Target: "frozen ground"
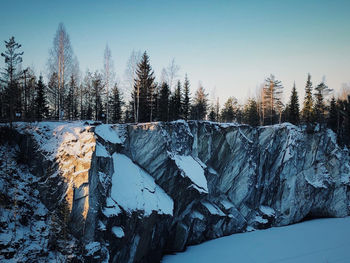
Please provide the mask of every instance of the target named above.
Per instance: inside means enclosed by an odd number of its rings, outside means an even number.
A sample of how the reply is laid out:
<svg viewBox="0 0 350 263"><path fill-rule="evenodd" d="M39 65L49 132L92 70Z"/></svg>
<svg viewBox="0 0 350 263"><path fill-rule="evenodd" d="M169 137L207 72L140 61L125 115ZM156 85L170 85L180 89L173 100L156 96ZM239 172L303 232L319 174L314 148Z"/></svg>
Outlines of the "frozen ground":
<svg viewBox="0 0 350 263"><path fill-rule="evenodd" d="M162 262L167 263L201 262L232 263L236 262L243 263L290 263L294 262L303 263L331 263L350 262L350 217L345 218L329 219L318 219L304 222L284 227L273 228L240 234L236 234L229 236L209 241L199 245L188 247L184 253L180 253L173 255L165 256Z"/></svg>

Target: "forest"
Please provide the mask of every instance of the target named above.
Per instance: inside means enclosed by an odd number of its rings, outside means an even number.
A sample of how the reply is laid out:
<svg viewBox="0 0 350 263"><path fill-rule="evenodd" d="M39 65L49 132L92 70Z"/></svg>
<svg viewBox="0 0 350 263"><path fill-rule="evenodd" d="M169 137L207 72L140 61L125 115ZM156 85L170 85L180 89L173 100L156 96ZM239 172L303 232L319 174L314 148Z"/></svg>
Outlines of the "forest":
<svg viewBox="0 0 350 263"><path fill-rule="evenodd" d="M159 121L171 121L180 119L189 120L206 120L218 122L234 122L248 124L252 126L271 125L284 122L312 127L318 124L322 127L327 127L337 133L339 143L343 145L350 145L350 90L344 90L340 95L335 96L332 88L328 87L324 81L313 85L311 75L307 74L304 97L299 96L294 84L287 103L283 103L282 96L284 87L281 81L272 74L266 78L254 97L249 98L242 106L233 95L221 106L218 98L211 102L204 87L200 84L195 92L191 95L191 85L187 76L181 81L176 78L179 68L174 59L168 67L162 70L160 80L156 81L155 74L151 65L151 60L147 52L132 51L125 72L125 78L129 88L124 90L115 77L110 47L105 46L103 70L93 72L87 71L81 77L78 59L74 54L67 31L61 22L56 32L47 62L48 80L46 84L42 75L36 76L34 72L30 67L22 68L23 56L21 49L21 44L16 42L15 37L10 37L0 48L5 65L1 72L0 83L0 118L1 122L56 120L93 120L108 123L137 123Z"/></svg>

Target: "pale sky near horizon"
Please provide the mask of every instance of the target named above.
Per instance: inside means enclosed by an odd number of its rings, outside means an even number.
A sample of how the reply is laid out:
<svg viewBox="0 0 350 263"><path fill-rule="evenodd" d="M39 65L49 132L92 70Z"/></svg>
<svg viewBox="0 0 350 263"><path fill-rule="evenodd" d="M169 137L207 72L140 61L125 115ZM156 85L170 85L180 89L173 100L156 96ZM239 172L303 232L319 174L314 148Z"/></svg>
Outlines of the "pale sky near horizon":
<svg viewBox="0 0 350 263"><path fill-rule="evenodd" d="M4 51L4 41L14 34L17 41L22 44L24 66L33 66L37 74L45 74L48 55L59 22L63 22L70 37L74 52L78 58L82 74L88 67L91 71L102 69L104 47L108 44L112 52L117 77L122 80L128 58L132 50L146 50L150 57L151 64L158 78L162 69L174 58L181 69L179 73L182 81L186 72L191 82L192 94L200 81L212 98L214 89L216 96L220 97L221 104L230 96L234 96L242 102L249 96L254 95L256 88L272 73L285 85L285 101L289 98L292 85L295 80L301 103L303 96L307 73L312 75L313 84L317 85L324 76L329 87L339 91L343 83L350 83L350 0L305 0L197 1L164 1L140 0L118 1L47 1L1 0L0 52ZM4 66L1 58L0 67Z"/></svg>

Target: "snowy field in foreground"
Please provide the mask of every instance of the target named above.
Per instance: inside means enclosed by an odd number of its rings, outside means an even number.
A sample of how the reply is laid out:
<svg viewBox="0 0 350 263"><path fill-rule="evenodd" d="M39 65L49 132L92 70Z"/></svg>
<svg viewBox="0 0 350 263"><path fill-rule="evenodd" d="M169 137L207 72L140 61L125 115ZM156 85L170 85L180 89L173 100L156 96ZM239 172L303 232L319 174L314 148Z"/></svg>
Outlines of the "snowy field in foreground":
<svg viewBox="0 0 350 263"><path fill-rule="evenodd" d="M296 262L301 263L321 263L350 262L350 217L345 218L331 219L319 219L288 226L255 231L247 233L237 234L209 241L199 245L188 247L185 252L174 255L165 256L162 262L165 263L205 262L256 263L266 262L273 263L281 262L286 263Z"/></svg>

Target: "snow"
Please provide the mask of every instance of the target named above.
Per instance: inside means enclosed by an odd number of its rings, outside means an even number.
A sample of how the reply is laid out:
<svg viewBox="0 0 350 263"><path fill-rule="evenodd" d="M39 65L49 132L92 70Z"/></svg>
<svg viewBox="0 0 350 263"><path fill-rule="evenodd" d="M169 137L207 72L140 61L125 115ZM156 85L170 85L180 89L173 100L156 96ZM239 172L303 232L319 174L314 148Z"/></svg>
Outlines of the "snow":
<svg viewBox="0 0 350 263"><path fill-rule="evenodd" d="M191 218L196 219L203 220L204 219L204 215L203 215L197 211L193 211L191 215Z"/></svg>
<svg viewBox="0 0 350 263"><path fill-rule="evenodd" d="M266 215L270 217L275 216L275 210L273 208L266 206L262 206L262 204L259 208L261 212L265 215Z"/></svg>
<svg viewBox="0 0 350 263"><path fill-rule="evenodd" d="M121 209L120 208L113 199L109 197L109 198L106 199L106 207L104 208L103 213L106 217L110 217L119 215L121 213Z"/></svg>
<svg viewBox="0 0 350 263"><path fill-rule="evenodd" d="M221 204L223 205L226 210L228 210L234 207L234 204L226 200L221 200Z"/></svg>
<svg viewBox="0 0 350 263"><path fill-rule="evenodd" d="M208 202L202 202L202 203L207 209L211 214L216 215L225 216L225 214L216 206Z"/></svg>
<svg viewBox="0 0 350 263"><path fill-rule="evenodd" d="M124 232L122 228L121 227L117 227L116 226L112 227L112 232L117 238L121 238L124 237Z"/></svg>
<svg viewBox="0 0 350 263"><path fill-rule="evenodd" d="M254 143L240 130L242 129L238 128L239 132L246 141L251 144Z"/></svg>
<svg viewBox="0 0 350 263"><path fill-rule="evenodd" d="M350 262L350 255L348 250L350 239L350 217L345 218L331 219L319 219L305 222L284 227L273 228L246 233L237 234L209 241L199 245L188 247L186 252L173 255L168 255L163 258L162 263L193 262L216 262L227 263L231 262L250 263L257 262L261 263L270 262L297 263L344 262Z"/></svg>
<svg viewBox="0 0 350 263"><path fill-rule="evenodd" d="M254 223L255 222L259 223L264 224L268 223L268 220L263 218L264 217L262 217L258 215L256 215L254 219Z"/></svg>
<svg viewBox="0 0 350 263"><path fill-rule="evenodd" d="M96 146L96 156L101 157L110 157L110 156L105 147L99 143L97 141Z"/></svg>
<svg viewBox="0 0 350 263"><path fill-rule="evenodd" d="M205 177L203 168L202 167L192 156L179 155L175 154L173 158L176 164L182 172L182 176L185 177L185 176L189 178L197 187L194 188L196 189L200 192L208 193L207 181Z"/></svg>
<svg viewBox="0 0 350 263"><path fill-rule="evenodd" d="M86 256L90 256L92 255L101 249L101 244L98 242L92 242L88 243L85 247L85 248L87 251L87 252Z"/></svg>
<svg viewBox="0 0 350 263"><path fill-rule="evenodd" d="M319 164L315 169L311 167L310 169L304 171L305 180L311 185L315 188L325 188L326 190L327 186L326 183L330 183L330 179L328 171L324 165L323 164Z"/></svg>
<svg viewBox="0 0 350 263"><path fill-rule="evenodd" d="M104 140L113 144L121 144L122 142L118 135L117 131L114 130L111 125L105 124L100 124L102 125L98 125L95 130L95 133Z"/></svg>
<svg viewBox="0 0 350 263"><path fill-rule="evenodd" d="M164 191L164 190L155 183L154 178L134 163L126 155L114 153L112 156L114 168L114 173L112 177L111 198L126 211L130 213L134 211L143 211L146 216L150 215L154 210L159 214L166 214L173 215L173 201Z"/></svg>

